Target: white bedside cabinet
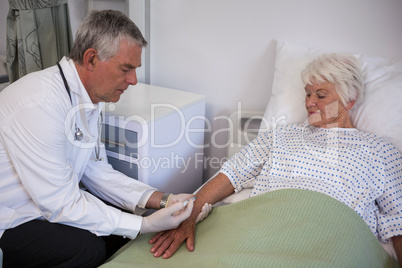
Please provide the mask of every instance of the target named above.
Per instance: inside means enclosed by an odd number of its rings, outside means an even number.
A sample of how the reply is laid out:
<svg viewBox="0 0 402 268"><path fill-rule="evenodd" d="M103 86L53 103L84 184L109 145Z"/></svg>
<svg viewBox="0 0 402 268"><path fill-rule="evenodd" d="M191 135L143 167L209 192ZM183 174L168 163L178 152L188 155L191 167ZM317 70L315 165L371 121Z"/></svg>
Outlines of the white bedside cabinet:
<svg viewBox="0 0 402 268"><path fill-rule="evenodd" d="M121 96L120 100L116 103L106 103L104 110L104 124L102 128L102 141L105 145L109 163L116 169L131 177L154 187L163 192L180 193L193 193L202 183L204 133L205 131L205 97L202 95L139 83L134 86L130 86Z"/></svg>

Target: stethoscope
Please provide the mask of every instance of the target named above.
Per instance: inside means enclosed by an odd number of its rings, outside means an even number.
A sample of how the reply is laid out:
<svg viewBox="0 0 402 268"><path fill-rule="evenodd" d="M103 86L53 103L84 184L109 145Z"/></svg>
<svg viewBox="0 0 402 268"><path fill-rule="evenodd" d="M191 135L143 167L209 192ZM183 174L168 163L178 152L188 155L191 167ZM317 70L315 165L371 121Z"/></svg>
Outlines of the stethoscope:
<svg viewBox="0 0 402 268"><path fill-rule="evenodd" d="M101 111L100 115L100 119L98 122L98 136L97 145L95 148L95 157L96 155L95 161L102 161L103 159L100 155L100 144L101 132L101 128L103 120L103 115ZM57 61L57 65L60 71L65 87L70 99L71 104L73 104L70 89L69 87L63 71L59 63ZM74 140L76 141L80 141L84 138L84 134L80 128L78 127L76 123L75 122L75 127Z"/></svg>

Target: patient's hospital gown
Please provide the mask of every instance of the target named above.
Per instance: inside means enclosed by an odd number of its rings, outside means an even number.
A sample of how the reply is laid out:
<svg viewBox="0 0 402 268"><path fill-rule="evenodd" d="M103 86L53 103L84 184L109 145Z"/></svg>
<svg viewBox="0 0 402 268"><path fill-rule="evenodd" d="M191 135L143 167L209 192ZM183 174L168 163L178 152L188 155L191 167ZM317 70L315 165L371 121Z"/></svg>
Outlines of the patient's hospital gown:
<svg viewBox="0 0 402 268"><path fill-rule="evenodd" d="M231 181L236 190L241 190L245 184L252 180L256 180L250 196L281 189L295 188L320 192L335 198L355 210L366 222L374 234L384 242L393 236L402 235L402 214L399 214L402 204L401 192L402 188L402 158L398 150L391 144L373 134L351 128L317 128L309 125L305 122L280 126L268 132L261 133L258 137L223 165L221 170Z"/></svg>

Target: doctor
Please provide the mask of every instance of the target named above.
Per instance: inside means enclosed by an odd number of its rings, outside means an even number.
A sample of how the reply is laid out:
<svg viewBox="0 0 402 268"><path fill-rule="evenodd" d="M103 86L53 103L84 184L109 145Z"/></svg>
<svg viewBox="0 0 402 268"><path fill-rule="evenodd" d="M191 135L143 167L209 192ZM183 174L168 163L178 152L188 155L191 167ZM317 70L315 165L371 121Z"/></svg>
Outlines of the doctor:
<svg viewBox="0 0 402 268"><path fill-rule="evenodd" d="M137 84L136 69L140 67L142 48L148 44L136 25L124 15L116 10L92 12L78 29L74 45L69 58L64 58L55 66L38 72L29 74L7 87L0 95L0 248L4 251L4 267L23 267L27 266L50 267L98 267L115 249L109 250L112 238L126 237L133 239L140 233L154 232L175 228L190 215L193 207L193 199L185 208L184 201L193 196L188 194L171 195L157 191L153 188L116 171L107 163L104 147L99 143L100 113L104 102L117 102L128 86ZM149 216L143 217L132 214L137 207L160 209ZM80 189L80 182L88 191ZM107 205L100 198L114 206Z"/></svg>

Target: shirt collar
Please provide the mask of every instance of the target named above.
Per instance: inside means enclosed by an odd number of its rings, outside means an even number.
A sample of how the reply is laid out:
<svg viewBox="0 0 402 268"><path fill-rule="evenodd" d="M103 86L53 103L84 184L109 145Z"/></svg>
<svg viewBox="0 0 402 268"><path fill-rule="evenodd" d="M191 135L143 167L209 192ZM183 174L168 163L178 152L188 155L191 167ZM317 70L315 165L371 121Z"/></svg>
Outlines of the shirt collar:
<svg viewBox="0 0 402 268"><path fill-rule="evenodd" d="M85 103L91 107L85 106L88 107L87 112L91 113L91 110L95 110L101 111L104 106L103 101L97 104L93 104L91 99L80 78L74 62L73 60L67 57L63 57L60 63L63 69L64 74L69 85L70 91L75 94L76 94L78 98L72 98L75 99L74 104Z"/></svg>

